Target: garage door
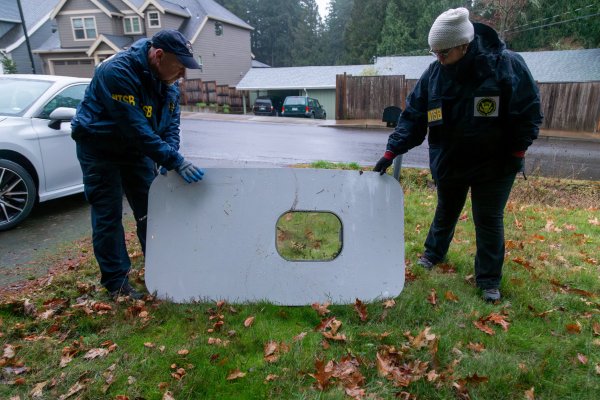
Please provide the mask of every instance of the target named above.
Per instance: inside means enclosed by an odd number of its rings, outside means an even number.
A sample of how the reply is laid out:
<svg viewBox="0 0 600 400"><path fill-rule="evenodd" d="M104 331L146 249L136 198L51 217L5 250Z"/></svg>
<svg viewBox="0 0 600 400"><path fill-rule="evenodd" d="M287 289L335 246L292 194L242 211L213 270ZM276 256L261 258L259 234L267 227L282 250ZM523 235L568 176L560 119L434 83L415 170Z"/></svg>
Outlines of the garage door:
<svg viewBox="0 0 600 400"><path fill-rule="evenodd" d="M53 64L54 75L58 75L80 77L86 77L91 78L94 71L94 67L93 60L89 59L82 59L80 60L55 60L51 61Z"/></svg>

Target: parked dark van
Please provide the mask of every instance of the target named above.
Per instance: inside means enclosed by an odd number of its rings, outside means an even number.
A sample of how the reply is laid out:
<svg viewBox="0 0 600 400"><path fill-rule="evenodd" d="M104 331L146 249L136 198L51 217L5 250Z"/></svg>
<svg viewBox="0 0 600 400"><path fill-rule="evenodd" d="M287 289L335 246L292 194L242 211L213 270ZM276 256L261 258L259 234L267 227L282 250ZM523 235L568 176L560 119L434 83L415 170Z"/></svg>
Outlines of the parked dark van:
<svg viewBox="0 0 600 400"><path fill-rule="evenodd" d="M275 116L279 113L277 111L279 106L274 102L274 100L268 97L258 97L255 101L253 108L253 113L256 115L264 115Z"/></svg>
<svg viewBox="0 0 600 400"><path fill-rule="evenodd" d="M281 115L285 117L301 117L322 119L326 119L326 112L317 99L303 96L287 96L283 104Z"/></svg>

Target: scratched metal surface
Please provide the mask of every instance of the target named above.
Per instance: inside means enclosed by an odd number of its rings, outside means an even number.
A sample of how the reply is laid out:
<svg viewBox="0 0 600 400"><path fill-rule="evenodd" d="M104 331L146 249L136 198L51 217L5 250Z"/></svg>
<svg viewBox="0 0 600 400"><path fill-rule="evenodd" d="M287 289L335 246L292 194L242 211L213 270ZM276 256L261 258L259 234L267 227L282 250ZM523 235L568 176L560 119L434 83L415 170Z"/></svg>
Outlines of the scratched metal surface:
<svg viewBox="0 0 600 400"><path fill-rule="evenodd" d="M380 176L376 173L341 170L278 168L207 168L204 181L187 185L174 173L157 177L150 190L145 280L148 290L175 302L187 302L197 300L226 300L232 302L258 301L263 300L282 305L302 305L328 301L339 304L353 303L357 298L367 301L396 296L402 291L404 283L404 263L403 194L399 183L389 176ZM336 214L342 222L343 244L340 254L332 261L287 261L276 251L276 224L280 216L289 210L304 211L326 211Z"/></svg>

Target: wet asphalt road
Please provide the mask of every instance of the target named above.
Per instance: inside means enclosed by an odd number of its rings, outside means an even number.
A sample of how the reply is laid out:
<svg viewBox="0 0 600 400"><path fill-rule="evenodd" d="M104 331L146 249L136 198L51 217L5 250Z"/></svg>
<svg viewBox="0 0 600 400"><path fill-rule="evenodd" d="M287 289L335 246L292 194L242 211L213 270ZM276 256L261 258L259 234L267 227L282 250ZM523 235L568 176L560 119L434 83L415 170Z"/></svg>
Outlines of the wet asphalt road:
<svg viewBox="0 0 600 400"><path fill-rule="evenodd" d="M265 122L264 118L257 121L223 121L182 119L182 150L185 156L201 167L281 167L293 164L325 160L335 162L355 162L362 165L373 165L383 153L390 130L384 129L355 129L318 126L319 122L309 120ZM47 257L62 246L70 246L74 241L91 236L89 208L82 194L39 204L28 219L20 226L8 232L0 232L0 286L46 273ZM600 141L590 142L540 137L527 153L527 171L529 175L553 176L593 180L600 181ZM403 156L403 166L428 168L427 145L423 144ZM129 208L125 205L125 213L130 214Z"/></svg>

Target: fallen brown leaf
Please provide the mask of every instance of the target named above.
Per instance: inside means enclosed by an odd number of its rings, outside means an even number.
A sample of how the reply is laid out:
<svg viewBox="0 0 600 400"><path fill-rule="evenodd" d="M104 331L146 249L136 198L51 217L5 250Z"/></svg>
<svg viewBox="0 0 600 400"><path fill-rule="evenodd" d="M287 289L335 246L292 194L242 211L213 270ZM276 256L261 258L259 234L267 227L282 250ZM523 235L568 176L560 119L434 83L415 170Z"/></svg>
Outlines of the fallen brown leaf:
<svg viewBox="0 0 600 400"><path fill-rule="evenodd" d="M316 380L317 388L322 391L326 389L330 384L330 380L332 376L333 372L333 363L330 361L329 363L325 364L324 360L318 359L315 362L315 366L316 372L313 374L308 374Z"/></svg>
<svg viewBox="0 0 600 400"><path fill-rule="evenodd" d="M529 388L531 389L525 391L524 394L526 399L529 400L535 400L534 389L534 387Z"/></svg>
<svg viewBox="0 0 600 400"><path fill-rule="evenodd" d="M445 298L450 301L457 302L458 302L459 299L458 298L452 291L448 290L445 294Z"/></svg>
<svg viewBox="0 0 600 400"><path fill-rule="evenodd" d="M575 323L568 324L564 327L566 327L567 332L573 334L577 334L581 333L582 326L581 325L578 321Z"/></svg>
<svg viewBox="0 0 600 400"><path fill-rule="evenodd" d="M488 326L483 322L479 320L475 321L473 321L473 323L477 329L478 329L485 333L489 335L494 335L495 333L492 328Z"/></svg>
<svg viewBox="0 0 600 400"><path fill-rule="evenodd" d="M365 305L362 301L357 298L356 298L354 306L354 308L358 314L361 321L365 322L366 321L368 316L367 314L367 310Z"/></svg>
<svg viewBox="0 0 600 400"><path fill-rule="evenodd" d="M32 398L38 398L43 397L43 391L44 387L48 384L48 381L44 381L36 384L33 388L29 393Z"/></svg>
<svg viewBox="0 0 600 400"><path fill-rule="evenodd" d="M100 358L104 357L109 353L109 349L99 348L93 348L95 349L90 349L83 357L84 359L91 360L100 357Z"/></svg>
<svg viewBox="0 0 600 400"><path fill-rule="evenodd" d="M301 332L301 333L295 336L294 336L292 340L295 342L303 340L304 338L307 334L307 332Z"/></svg>
<svg viewBox="0 0 600 400"><path fill-rule="evenodd" d="M436 290L433 288L432 288L428 297L427 296L427 301L434 306L437 304L437 299Z"/></svg>
<svg viewBox="0 0 600 400"><path fill-rule="evenodd" d="M389 299L383 302L383 304L384 308L386 309L393 308L396 304L395 300L393 299Z"/></svg>
<svg viewBox="0 0 600 400"><path fill-rule="evenodd" d="M477 352L481 352L485 350L485 346L481 343L476 343L468 342L470 343L466 346L471 350Z"/></svg>
<svg viewBox="0 0 600 400"><path fill-rule="evenodd" d="M238 379L246 376L246 373L243 372L238 369L235 369L229 373L226 379L229 380L229 381Z"/></svg>
<svg viewBox="0 0 600 400"><path fill-rule="evenodd" d="M171 392L167 391L163 394L162 400L175 400Z"/></svg>
<svg viewBox="0 0 600 400"><path fill-rule="evenodd" d="M244 322L244 326L247 328L249 328L253 324L255 317L253 316L249 316L251 317L246 318Z"/></svg>
<svg viewBox="0 0 600 400"><path fill-rule="evenodd" d="M328 308L331 304L332 303L327 302L322 304L318 303L314 303L310 306L318 313L319 316L323 316L331 312Z"/></svg>

